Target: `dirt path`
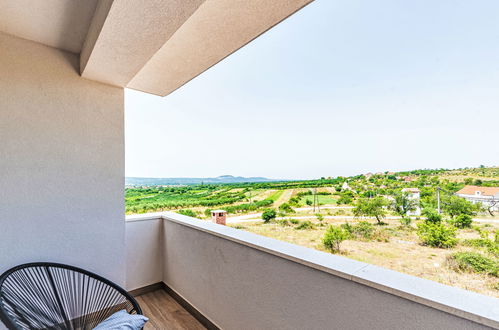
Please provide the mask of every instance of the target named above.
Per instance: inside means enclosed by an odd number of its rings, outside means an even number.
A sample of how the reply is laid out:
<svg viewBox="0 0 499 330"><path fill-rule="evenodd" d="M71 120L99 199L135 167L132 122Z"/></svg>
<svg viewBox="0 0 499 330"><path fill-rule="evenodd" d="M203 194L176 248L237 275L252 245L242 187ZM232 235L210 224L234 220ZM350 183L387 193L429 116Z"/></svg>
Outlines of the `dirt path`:
<svg viewBox="0 0 499 330"><path fill-rule="evenodd" d="M282 194L273 204L276 207L278 207L289 200L292 196L294 191L294 189L286 189L288 190L284 190Z"/></svg>
<svg viewBox="0 0 499 330"><path fill-rule="evenodd" d="M261 220L262 211L257 213L254 213L237 216L228 217L227 220L228 223L236 223L239 221L252 219ZM354 207L348 206L340 206L342 207L334 206L323 206L319 209L323 210L328 209L351 209ZM305 207L301 208L295 208L294 210L297 212L313 210L313 207ZM313 217L315 216L310 216Z"/></svg>

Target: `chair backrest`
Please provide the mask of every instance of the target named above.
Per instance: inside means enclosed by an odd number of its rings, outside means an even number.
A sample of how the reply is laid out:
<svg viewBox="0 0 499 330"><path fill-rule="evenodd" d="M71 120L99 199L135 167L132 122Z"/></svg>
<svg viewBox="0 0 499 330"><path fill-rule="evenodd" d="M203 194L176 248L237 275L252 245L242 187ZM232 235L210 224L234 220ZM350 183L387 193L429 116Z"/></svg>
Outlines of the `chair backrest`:
<svg viewBox="0 0 499 330"><path fill-rule="evenodd" d="M132 314L142 314L140 307L134 298L129 295L123 288L98 275L76 267L53 263L29 263L12 268L0 276L0 318L9 329L92 329L99 323L114 313L123 309Z"/></svg>

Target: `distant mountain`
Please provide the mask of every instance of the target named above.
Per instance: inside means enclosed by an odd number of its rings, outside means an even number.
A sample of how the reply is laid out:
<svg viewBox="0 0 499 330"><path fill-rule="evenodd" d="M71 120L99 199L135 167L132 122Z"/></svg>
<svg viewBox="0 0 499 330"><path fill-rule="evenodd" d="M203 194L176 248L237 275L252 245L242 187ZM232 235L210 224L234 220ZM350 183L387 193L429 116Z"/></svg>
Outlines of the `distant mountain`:
<svg viewBox="0 0 499 330"><path fill-rule="evenodd" d="M144 186L167 185L185 185L202 184L200 183L208 184L231 183L258 182L262 182L281 181L279 180L275 180L262 177L246 177L227 175L223 175L215 178L153 178L131 177L125 177L125 184L129 186Z"/></svg>

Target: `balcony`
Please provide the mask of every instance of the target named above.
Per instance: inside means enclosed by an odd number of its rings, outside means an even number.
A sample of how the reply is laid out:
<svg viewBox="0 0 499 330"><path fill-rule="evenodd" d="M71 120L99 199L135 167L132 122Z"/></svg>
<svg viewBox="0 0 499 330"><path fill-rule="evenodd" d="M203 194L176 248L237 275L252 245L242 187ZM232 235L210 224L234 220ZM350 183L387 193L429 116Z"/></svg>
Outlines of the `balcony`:
<svg viewBox="0 0 499 330"><path fill-rule="evenodd" d="M139 296L142 302L153 307L147 310L154 315L172 310L170 296L165 302L140 293L165 289L207 327L227 329L325 329L329 328L350 329L472 329L499 328L499 305L497 299L392 271L360 262L256 235L251 233L172 213L167 212L128 216L126 224L127 267L126 288ZM191 320L182 308L172 314Z"/></svg>

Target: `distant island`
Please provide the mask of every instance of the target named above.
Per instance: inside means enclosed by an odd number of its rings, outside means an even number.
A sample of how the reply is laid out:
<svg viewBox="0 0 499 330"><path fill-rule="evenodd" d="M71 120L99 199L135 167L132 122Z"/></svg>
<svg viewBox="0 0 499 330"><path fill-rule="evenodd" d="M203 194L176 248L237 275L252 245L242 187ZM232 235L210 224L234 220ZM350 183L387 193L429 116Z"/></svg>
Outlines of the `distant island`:
<svg viewBox="0 0 499 330"><path fill-rule="evenodd" d="M175 185L185 185L208 184L235 183L243 183L248 182L252 183L259 182L266 182L285 181L283 180L278 180L270 179L263 177L246 177L228 175L224 175L213 178L154 178L132 177L125 177L125 186L152 186Z"/></svg>

